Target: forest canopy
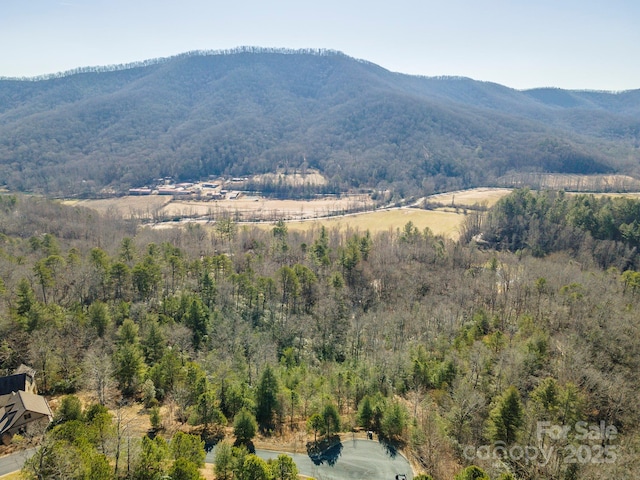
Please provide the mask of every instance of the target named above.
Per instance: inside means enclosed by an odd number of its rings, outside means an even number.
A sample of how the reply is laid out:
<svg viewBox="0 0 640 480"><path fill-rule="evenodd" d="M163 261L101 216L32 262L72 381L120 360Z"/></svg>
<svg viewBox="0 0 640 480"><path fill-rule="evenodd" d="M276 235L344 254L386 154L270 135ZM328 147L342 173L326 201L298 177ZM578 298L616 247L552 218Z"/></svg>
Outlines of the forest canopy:
<svg viewBox="0 0 640 480"><path fill-rule="evenodd" d="M515 251L527 249L536 257L555 252L568 251L576 255L585 250L601 268L615 267L621 270L638 268L638 250L640 246L640 200L636 198L587 195L573 195L552 191L538 192L522 189L502 198L489 213L482 227L476 229L473 233L481 232L485 241L495 248Z"/></svg>
<svg viewBox="0 0 640 480"><path fill-rule="evenodd" d="M85 210L61 206L39 198L3 195L0 210L1 246L0 373L8 373L23 362L36 368L38 386L45 395L81 395L112 410L122 399L147 405L158 434L155 440L118 436L118 428L100 430L99 424L118 426L117 410L104 411L98 406L83 408L71 396L58 411L56 424L45 437L47 462L30 464L33 473L42 464L59 470L70 466L59 459L60 448L77 453L79 471L64 478L83 478L87 471L113 473L116 448L122 455L116 474L124 477L127 440L140 454L130 468L190 471L199 463L199 439L164 439L164 425L191 429L205 440L236 435L246 443L254 435L280 437L292 429L314 442L356 429L371 430L390 443L402 447L420 469L435 479L468 478L620 478L633 476L639 456L638 395L640 334L637 327L638 290L637 271L600 267L597 249L561 249L557 243L543 255L523 246L533 242L520 226L533 214L549 219L549 227L538 230L541 245L547 232L555 238L554 222L584 231L591 207L596 218L610 211L615 225L635 203L519 190L489 213L499 251L449 240L412 226L375 235L365 231L316 230L290 233L283 221L267 229L236 225L231 221L210 229L197 224L161 230L139 227ZM217 472L240 464L267 472L269 467L235 449L225 439ZM528 462L510 453L517 447L553 448L554 455L548 463ZM617 436L579 437L579 428L602 424L616 427ZM568 436L550 436L539 424L568 426ZM503 446L497 462L483 454L487 447ZM191 460L185 463L170 455L181 444ZM47 227L41 223L42 211L57 212ZM624 244L626 238L597 240Z"/></svg>

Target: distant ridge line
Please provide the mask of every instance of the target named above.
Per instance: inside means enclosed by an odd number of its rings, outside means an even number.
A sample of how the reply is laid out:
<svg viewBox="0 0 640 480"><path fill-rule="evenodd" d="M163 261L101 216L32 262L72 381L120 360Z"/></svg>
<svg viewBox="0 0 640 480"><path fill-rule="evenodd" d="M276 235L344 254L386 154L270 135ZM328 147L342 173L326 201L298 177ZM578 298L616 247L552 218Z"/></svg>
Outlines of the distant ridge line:
<svg viewBox="0 0 640 480"><path fill-rule="evenodd" d="M26 81L35 82L63 78L75 75L89 73L105 73L129 70L136 68L140 68L164 64L176 59L205 56L222 56L249 53L252 54L274 54L291 55L302 54L318 56L331 56L351 58L359 63L370 64L372 63L365 60L352 58L340 51L331 49L311 48L294 49L270 47L240 46L229 49L205 50L195 50L167 57L161 57L122 64L116 64L101 66L94 66L80 67L60 72L27 77L12 77L0 76L0 81Z"/></svg>

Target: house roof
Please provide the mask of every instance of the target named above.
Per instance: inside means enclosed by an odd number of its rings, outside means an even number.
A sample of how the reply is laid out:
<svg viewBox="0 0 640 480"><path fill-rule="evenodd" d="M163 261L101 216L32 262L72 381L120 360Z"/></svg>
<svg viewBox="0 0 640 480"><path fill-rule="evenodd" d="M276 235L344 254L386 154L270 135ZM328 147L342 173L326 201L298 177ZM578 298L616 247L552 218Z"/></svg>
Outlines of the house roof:
<svg viewBox="0 0 640 480"><path fill-rule="evenodd" d="M14 376L16 374L20 374L25 373L33 379L35 376L36 372L34 369L23 364L22 364L13 372Z"/></svg>
<svg viewBox="0 0 640 480"><path fill-rule="evenodd" d="M51 418L53 416L47 401L44 397L22 391L20 391L0 396L0 435L11 429L22 416L24 413L33 413Z"/></svg>
<svg viewBox="0 0 640 480"><path fill-rule="evenodd" d="M27 373L18 373L10 376L0 377L0 395L5 395L14 392L22 391L27 390L27 384L29 377Z"/></svg>

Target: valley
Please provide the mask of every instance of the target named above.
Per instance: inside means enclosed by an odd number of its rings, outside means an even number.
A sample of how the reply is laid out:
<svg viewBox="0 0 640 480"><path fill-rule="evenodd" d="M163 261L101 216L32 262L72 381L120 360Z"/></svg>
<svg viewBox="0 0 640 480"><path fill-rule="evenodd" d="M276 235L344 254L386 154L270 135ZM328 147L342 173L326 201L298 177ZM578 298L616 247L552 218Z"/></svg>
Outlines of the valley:
<svg viewBox="0 0 640 480"><path fill-rule="evenodd" d="M303 231L318 230L321 226L342 231L350 230L376 233L400 230L410 221L419 231L428 228L436 235L442 235L450 239L457 239L466 216L470 210L485 210L510 193L513 189L498 187L480 187L430 195L401 206L376 202L369 195L357 194L334 196L321 196L311 200L273 199L239 192L237 196L206 201L185 199L168 195L134 195L104 199L66 200L65 204L88 208L104 214L114 215L124 219L134 219L155 228L167 228L194 223L213 226L217 218L231 219L239 225L252 225L269 229L275 222L283 220L291 231ZM623 196L632 198L640 196L640 192L599 193L597 189L610 190L601 186L634 185L630 177L609 175L605 178L598 176L549 176L546 181L551 185L581 185L596 196ZM284 177L286 182L296 182L296 176ZM316 180L322 182L322 176L316 174Z"/></svg>
<svg viewBox="0 0 640 480"><path fill-rule="evenodd" d="M401 74L332 50L243 47L231 50L199 51L124 65L89 68L29 79L0 78L0 380L0 453L31 452L20 475L25 479L296 479L300 473L322 478L369 478L374 468L381 476L427 480L592 480L634 477L640 456L640 326L640 90L601 92L544 88L521 90L462 77L426 77ZM27 378L40 403L24 401L14 377ZM263 448L295 451L299 469L286 454L265 460ZM523 456L541 451L545 464Z"/></svg>

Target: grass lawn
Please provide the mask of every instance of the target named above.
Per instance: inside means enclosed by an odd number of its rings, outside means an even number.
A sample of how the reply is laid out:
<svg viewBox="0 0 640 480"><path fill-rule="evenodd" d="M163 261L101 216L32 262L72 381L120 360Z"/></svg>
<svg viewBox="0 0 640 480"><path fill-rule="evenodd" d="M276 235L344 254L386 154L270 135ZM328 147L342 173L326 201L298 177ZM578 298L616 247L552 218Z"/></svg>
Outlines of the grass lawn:
<svg viewBox="0 0 640 480"><path fill-rule="evenodd" d="M20 472L18 471L19 472L15 472L0 476L0 480L20 480L23 478L20 476Z"/></svg>

